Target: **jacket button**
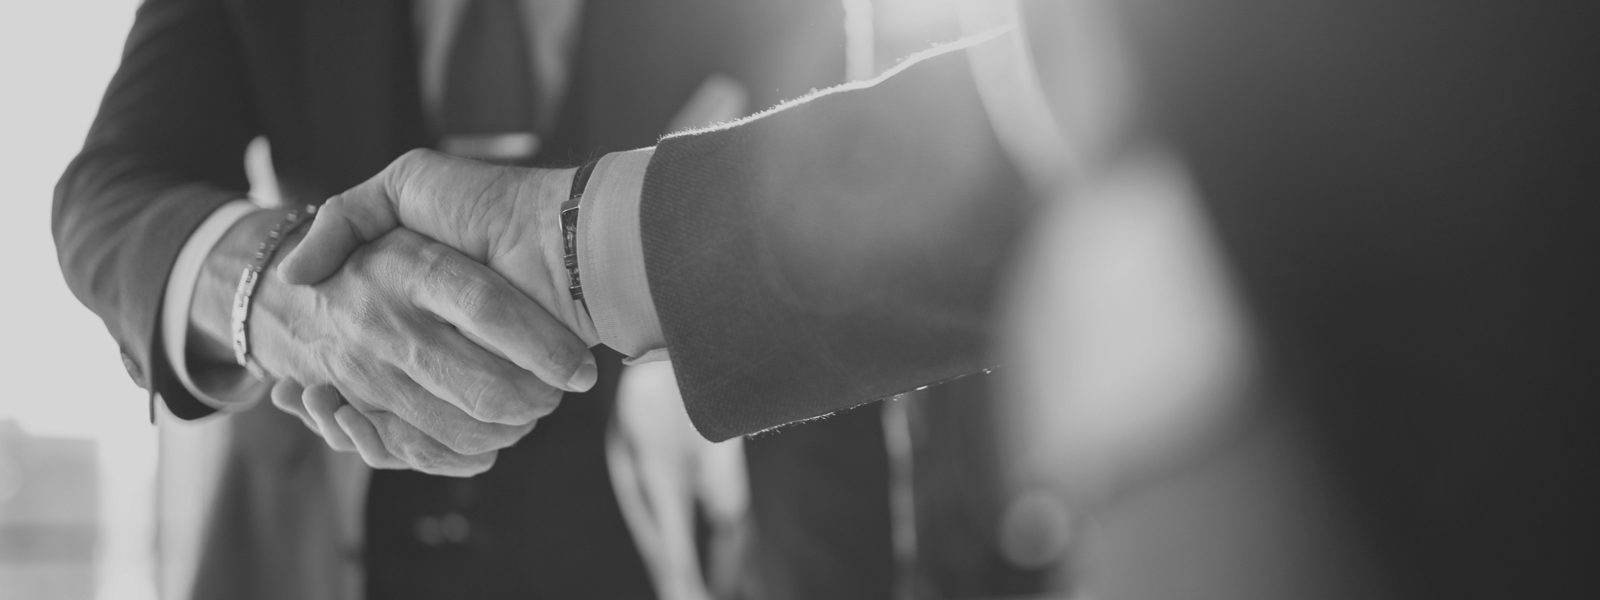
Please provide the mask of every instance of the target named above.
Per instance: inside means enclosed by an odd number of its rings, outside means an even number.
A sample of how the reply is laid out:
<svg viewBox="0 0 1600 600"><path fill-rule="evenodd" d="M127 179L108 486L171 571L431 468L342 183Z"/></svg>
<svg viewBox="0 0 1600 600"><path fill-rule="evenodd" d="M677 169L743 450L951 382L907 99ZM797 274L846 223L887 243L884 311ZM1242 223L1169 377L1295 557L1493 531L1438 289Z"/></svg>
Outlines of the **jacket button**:
<svg viewBox="0 0 1600 600"><path fill-rule="evenodd" d="M460 544L467 542L470 536L470 523L464 515L452 512L440 519L440 534L446 542Z"/></svg>
<svg viewBox="0 0 1600 600"><path fill-rule="evenodd" d="M1045 568L1060 565L1065 561L1075 532L1073 516L1063 500L1051 492L1037 490L1022 494L1011 501L1003 514L998 537L1002 553L1013 566L1029 569Z"/></svg>
<svg viewBox="0 0 1600 600"><path fill-rule="evenodd" d="M143 370L138 364L128 353L124 352L121 355L122 362L128 374L135 384L143 389L147 387L144 378Z"/></svg>
<svg viewBox="0 0 1600 600"><path fill-rule="evenodd" d="M418 542L426 546L437 546L442 540L442 536L440 524L440 519L433 517L421 517L414 524L414 535Z"/></svg>
<svg viewBox="0 0 1600 600"><path fill-rule="evenodd" d="M470 522L465 516L459 513L452 512L439 517L423 517L416 520L414 524L414 536L419 543L426 546L435 546L443 544L461 544L467 542L470 537Z"/></svg>

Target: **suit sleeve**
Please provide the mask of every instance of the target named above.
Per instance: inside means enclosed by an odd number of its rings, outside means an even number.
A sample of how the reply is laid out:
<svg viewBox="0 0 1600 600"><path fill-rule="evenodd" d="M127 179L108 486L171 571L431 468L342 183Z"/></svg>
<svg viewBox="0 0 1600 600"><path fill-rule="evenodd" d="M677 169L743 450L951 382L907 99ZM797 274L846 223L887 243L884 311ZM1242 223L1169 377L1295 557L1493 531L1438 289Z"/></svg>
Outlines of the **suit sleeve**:
<svg viewBox="0 0 1600 600"><path fill-rule="evenodd" d="M1005 159L979 99L964 51L949 51L912 63L870 85L836 88L727 127L662 139L647 170L640 206L640 227L649 286L688 412L701 433L714 442L821 415L993 367L986 347L1001 268L1021 227L1027 201L1020 176Z"/></svg>
<svg viewBox="0 0 1600 600"><path fill-rule="evenodd" d="M69 164L56 189L52 214L52 230L61 267L71 291L103 320L121 349L124 364L137 384L164 398L171 410L181 418L195 418L212 412L184 389L160 351L158 319L164 290L172 265L190 233L214 210L228 201L244 197L248 186L243 167L243 150L257 130L249 108L241 58L222 2L198 0L149 0L140 7L123 52L121 64L109 85L81 153Z"/></svg>

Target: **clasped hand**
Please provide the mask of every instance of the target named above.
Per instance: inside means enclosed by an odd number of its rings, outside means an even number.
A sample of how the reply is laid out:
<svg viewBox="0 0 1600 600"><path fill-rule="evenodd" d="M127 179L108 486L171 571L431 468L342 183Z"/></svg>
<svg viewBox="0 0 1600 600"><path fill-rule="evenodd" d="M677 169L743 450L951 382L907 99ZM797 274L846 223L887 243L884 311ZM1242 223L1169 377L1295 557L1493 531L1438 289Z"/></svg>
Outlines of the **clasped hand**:
<svg viewBox="0 0 1600 600"><path fill-rule="evenodd" d="M276 406L299 417L337 450L357 452L373 468L409 468L435 474L467 476L489 469L498 450L514 444L557 406L564 391L586 391L598 377L588 346L594 343L593 326L554 278L560 271L558 223L559 200L571 173L489 165L416 150L390 164L381 174L327 201L305 236L282 257L274 285L264 286L257 301L305 307L294 320L252 318L251 331L262 365L277 378L271 395ZM300 352L269 352L275 346L307 349Z"/></svg>

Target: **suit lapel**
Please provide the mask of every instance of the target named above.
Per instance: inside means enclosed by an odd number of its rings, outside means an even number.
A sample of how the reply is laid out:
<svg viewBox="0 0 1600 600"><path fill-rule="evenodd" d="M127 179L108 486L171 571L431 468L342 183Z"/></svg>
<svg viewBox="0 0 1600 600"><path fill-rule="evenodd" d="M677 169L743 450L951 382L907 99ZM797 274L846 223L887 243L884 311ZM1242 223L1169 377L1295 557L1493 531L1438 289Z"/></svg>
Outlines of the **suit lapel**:
<svg viewBox="0 0 1600 600"><path fill-rule="evenodd" d="M409 2L390 0L304 0L302 12L305 48L301 55L304 83L303 94L315 158L328 193L340 191L373 175L405 149L428 144L422 117Z"/></svg>

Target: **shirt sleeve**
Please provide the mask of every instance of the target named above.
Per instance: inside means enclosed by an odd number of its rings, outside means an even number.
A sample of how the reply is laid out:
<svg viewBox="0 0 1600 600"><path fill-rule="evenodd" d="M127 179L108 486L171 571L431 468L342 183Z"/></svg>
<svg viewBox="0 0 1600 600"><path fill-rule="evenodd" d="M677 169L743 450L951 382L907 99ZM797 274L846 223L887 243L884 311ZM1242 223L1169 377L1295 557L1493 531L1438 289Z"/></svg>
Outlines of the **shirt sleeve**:
<svg viewBox="0 0 1600 600"><path fill-rule="evenodd" d="M180 251L169 277L163 296L161 329L165 355L184 387L201 402L211 408L222 411L237 411L249 407L266 394L268 388L248 374L244 367L215 366L193 369L188 359L186 342L189 334L188 317L196 285L208 255L213 248L236 223L258 209L250 201L240 199L217 208L194 232Z"/></svg>
<svg viewBox="0 0 1600 600"><path fill-rule="evenodd" d="M666 344L650 293L643 255L639 214L645 172L654 153L654 147L604 155L597 163L584 191L578 225L579 269L585 290L585 299L601 342L626 356L628 363L667 360Z"/></svg>

